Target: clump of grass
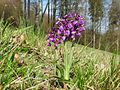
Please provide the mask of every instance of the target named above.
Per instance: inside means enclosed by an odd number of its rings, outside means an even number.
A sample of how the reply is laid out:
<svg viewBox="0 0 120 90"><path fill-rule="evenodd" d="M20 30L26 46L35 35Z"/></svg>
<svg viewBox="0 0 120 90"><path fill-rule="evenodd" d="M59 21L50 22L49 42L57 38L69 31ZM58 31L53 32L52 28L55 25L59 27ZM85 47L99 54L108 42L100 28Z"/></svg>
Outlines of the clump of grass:
<svg viewBox="0 0 120 90"><path fill-rule="evenodd" d="M31 89L58 89L85 90L89 89L94 90L119 90L120 85L119 84L120 77L119 76L120 72L119 61L119 55L98 50L90 48L86 46L84 46L76 44L74 46L74 50L71 50L71 46L69 46L65 49L63 44L59 47L57 53L54 49L54 47L49 47L47 46L46 37L40 37L39 35L35 35L33 29L33 27L31 26L25 28L19 27L21 28L15 29L8 27L5 30L4 34L1 36L0 43L0 89L18 90ZM69 65L68 63L70 59L71 57L73 62ZM64 75L68 75L69 80L66 80ZM67 58L68 62L67 61L64 65L64 58ZM24 38L22 42L20 38L23 34ZM70 73L68 74L64 74L65 72ZM19 40L15 42L14 43L15 40ZM0 27L3 28L3 26ZM68 44L71 45L71 43ZM66 53L65 55L63 54Z"/></svg>
<svg viewBox="0 0 120 90"><path fill-rule="evenodd" d="M28 88L33 86L37 86L37 84L41 83L49 77L46 75L44 75L45 71L44 70L45 68L43 67L47 65L46 64L44 61L44 57L43 59L44 52L42 55L39 51L38 48L36 50L37 42L37 36L33 34L33 27L29 26L31 27L21 28L19 28L14 30L9 27L7 27L4 33L1 37L2 37L0 43L0 79L0 84L3 90L4 89L14 90L17 89L23 89ZM29 33L28 31L29 29ZM42 57L40 57L41 55ZM41 85L40 87L42 87Z"/></svg>

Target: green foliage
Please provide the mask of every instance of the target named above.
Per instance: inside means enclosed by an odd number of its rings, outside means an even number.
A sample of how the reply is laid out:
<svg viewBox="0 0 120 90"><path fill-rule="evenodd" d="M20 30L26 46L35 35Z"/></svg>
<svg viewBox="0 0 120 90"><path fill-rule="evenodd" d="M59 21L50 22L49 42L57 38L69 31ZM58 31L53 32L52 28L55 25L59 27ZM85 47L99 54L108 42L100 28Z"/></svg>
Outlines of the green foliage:
<svg viewBox="0 0 120 90"><path fill-rule="evenodd" d="M60 50L62 51L55 52L53 48L54 47L49 48L44 45L48 43L43 39L43 38L39 41L36 35L34 35L33 27L29 27L16 30L13 31L13 28L12 30L8 27L7 27L0 44L1 45L0 50L1 54L0 55L0 64L1 62L0 69L0 85L2 85L4 89L14 90L17 89L39 89L47 87L48 90L48 88L52 89L52 87L61 89L65 89L65 85L67 88L76 90L77 89L83 90L90 89L100 89L104 90L117 89L119 88L119 72L120 68L118 67L119 63L119 59L116 59L120 56L114 55L110 53L97 50L75 44L74 49L75 50L71 50L71 44L69 43L65 45L69 45L63 49ZM15 35L19 35L24 34L26 37L26 41L20 44L19 43L13 44L13 43L9 41L13 34ZM21 64L15 60L15 57L14 57L16 53L19 54L21 60L25 60L23 64ZM69 78L69 80L65 80L66 74L67 76L68 74L67 79ZM53 70L57 67L57 73L56 75L56 71ZM64 62L60 60L64 58ZM65 60L67 62L64 64ZM63 47L61 44L61 48ZM5 41L7 42L2 42Z"/></svg>
<svg viewBox="0 0 120 90"><path fill-rule="evenodd" d="M39 83L35 82L34 78L35 76L37 81L41 82L46 76L44 76L44 72L41 72L42 68L39 63L43 64L42 63L42 61L38 62L35 61L38 59L38 55L37 52L39 52L35 50L33 46L37 45L35 41L40 38L36 38L36 35L34 35L33 27L29 27L16 29L14 27L14 30L8 26L7 26L5 31L3 35L1 33L0 35L1 39L0 40L0 74L0 85L4 86L2 88L6 90L6 89L13 90L23 88L28 88L28 86L36 85ZM24 35L24 41L20 41L20 36L23 35ZM38 79L37 77L42 77L42 78L42 79ZM15 55L18 55L18 57L15 57ZM37 66L40 67L40 68L37 68ZM1 25L2 26L2 22ZM0 28L2 29L2 27ZM29 29L29 33L28 31ZM41 70L39 69L41 68Z"/></svg>
<svg viewBox="0 0 120 90"><path fill-rule="evenodd" d="M67 42L66 41L65 46L64 50L65 48L64 55L64 69L65 67L64 72L64 78L65 80L69 80L69 76L71 69L71 68L73 61L73 55L74 47L73 49L72 45L69 44L72 44Z"/></svg>
<svg viewBox="0 0 120 90"><path fill-rule="evenodd" d="M64 89L79 90L86 90L91 89L98 90L119 90L120 84L119 86L120 80L119 82L120 65L119 67L120 62L119 60L120 56L115 53L111 53L104 51L98 50L91 48L87 47L90 45L83 46L78 44L76 44L71 49L71 42L67 43L66 42L65 48L63 44L57 49L59 50L54 50L54 47L47 47L47 45L46 36L44 32L43 33L41 32L36 35L34 34L34 30L33 26L25 27L24 22L21 21L19 28L13 28L8 25L5 26L1 21L0 25L1 29L0 34L0 88L4 89L5 90L20 90L29 89L27 90L34 89L61 89L66 90ZM88 37L87 38L87 42L90 43L90 35L91 31L87 32ZM110 37L105 34L106 35L102 35L102 39ZM39 30L45 30L44 26L43 26L39 28L41 29ZM23 34L24 38L22 42L20 38ZM82 38L80 39L80 43L84 42ZM101 34L97 33L96 32L96 36L97 36L101 35ZM104 44L103 43L104 47L102 48L104 48L108 47ZM4 30L4 33L2 33L2 30ZM17 55L20 57L15 57ZM17 42L15 38L17 38ZM111 40L110 38L109 43Z"/></svg>

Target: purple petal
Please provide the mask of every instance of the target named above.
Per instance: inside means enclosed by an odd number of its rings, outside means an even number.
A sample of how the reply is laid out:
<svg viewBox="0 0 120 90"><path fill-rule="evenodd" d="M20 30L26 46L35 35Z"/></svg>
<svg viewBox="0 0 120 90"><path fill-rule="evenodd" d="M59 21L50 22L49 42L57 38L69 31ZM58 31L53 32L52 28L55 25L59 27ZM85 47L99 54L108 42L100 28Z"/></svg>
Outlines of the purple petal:
<svg viewBox="0 0 120 90"><path fill-rule="evenodd" d="M58 29L54 27L53 29L52 27L53 32L57 32ZM54 36L54 33L53 34Z"/></svg>
<svg viewBox="0 0 120 90"><path fill-rule="evenodd" d="M64 19L61 19L61 21L63 25L67 23L68 22Z"/></svg>
<svg viewBox="0 0 120 90"><path fill-rule="evenodd" d="M48 35L48 37L51 36L55 35L51 32L49 32Z"/></svg>
<svg viewBox="0 0 120 90"><path fill-rule="evenodd" d="M73 34L74 34L77 32L75 31L70 32Z"/></svg>
<svg viewBox="0 0 120 90"><path fill-rule="evenodd" d="M78 14L75 18L75 20L80 20L80 16Z"/></svg>
<svg viewBox="0 0 120 90"><path fill-rule="evenodd" d="M62 40L65 41L66 37L67 36L62 36Z"/></svg>
<svg viewBox="0 0 120 90"><path fill-rule="evenodd" d="M82 34L78 32L79 33L76 33L77 38L78 37Z"/></svg>
<svg viewBox="0 0 120 90"><path fill-rule="evenodd" d="M54 44L55 48L58 48L58 44L56 43Z"/></svg>
<svg viewBox="0 0 120 90"><path fill-rule="evenodd" d="M67 36L71 35L70 34L70 32L71 31L68 30L64 31L64 34Z"/></svg>
<svg viewBox="0 0 120 90"><path fill-rule="evenodd" d="M63 33L59 30L58 31L57 33L59 34L59 35Z"/></svg>
<svg viewBox="0 0 120 90"><path fill-rule="evenodd" d="M73 35L70 37L74 40L75 40L75 36Z"/></svg>
<svg viewBox="0 0 120 90"><path fill-rule="evenodd" d="M79 33L80 32L82 32L86 29L83 27L82 27L78 28Z"/></svg>
<svg viewBox="0 0 120 90"><path fill-rule="evenodd" d="M62 31L65 29L63 28L65 27L61 26L58 28Z"/></svg>
<svg viewBox="0 0 120 90"><path fill-rule="evenodd" d="M84 24L84 20L82 20L84 19L80 20L79 24L82 25Z"/></svg>
<svg viewBox="0 0 120 90"><path fill-rule="evenodd" d="M82 17L79 15L77 15L77 17Z"/></svg>
<svg viewBox="0 0 120 90"><path fill-rule="evenodd" d="M49 38L50 43L51 42L54 42L54 38Z"/></svg>
<svg viewBox="0 0 120 90"><path fill-rule="evenodd" d="M73 25L70 23L69 22L67 26L69 30L70 29L73 28Z"/></svg>
<svg viewBox="0 0 120 90"><path fill-rule="evenodd" d="M74 21L73 24L74 25L78 24L78 21Z"/></svg>
<svg viewBox="0 0 120 90"><path fill-rule="evenodd" d="M68 17L68 15L66 15L62 18L67 19Z"/></svg>
<svg viewBox="0 0 120 90"><path fill-rule="evenodd" d="M57 40L58 39L62 37L60 35L56 35Z"/></svg>
<svg viewBox="0 0 120 90"><path fill-rule="evenodd" d="M51 46L51 43L48 43L48 46Z"/></svg>
<svg viewBox="0 0 120 90"><path fill-rule="evenodd" d="M61 25L61 23L62 22L58 21L54 24L59 25Z"/></svg>
<svg viewBox="0 0 120 90"><path fill-rule="evenodd" d="M72 18L72 15L70 14L69 13L67 18Z"/></svg>
<svg viewBox="0 0 120 90"><path fill-rule="evenodd" d="M76 30L79 26L79 23L78 23L74 25L74 27Z"/></svg>
<svg viewBox="0 0 120 90"><path fill-rule="evenodd" d="M61 40L58 40L58 44L61 44Z"/></svg>
<svg viewBox="0 0 120 90"><path fill-rule="evenodd" d="M73 20L68 21L71 23L72 23L75 21Z"/></svg>

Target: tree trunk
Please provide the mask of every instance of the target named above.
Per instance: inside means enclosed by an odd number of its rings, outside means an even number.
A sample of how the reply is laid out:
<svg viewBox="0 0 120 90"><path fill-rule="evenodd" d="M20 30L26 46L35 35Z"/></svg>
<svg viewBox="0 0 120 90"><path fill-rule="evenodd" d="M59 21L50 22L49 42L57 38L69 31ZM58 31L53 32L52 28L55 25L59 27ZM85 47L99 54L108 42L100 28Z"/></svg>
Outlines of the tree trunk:
<svg viewBox="0 0 120 90"><path fill-rule="evenodd" d="M80 1L76 0L75 5L75 12L79 11L78 10L78 2Z"/></svg>
<svg viewBox="0 0 120 90"><path fill-rule="evenodd" d="M102 22L102 18L101 17L100 24L100 30L99 34L100 32L99 41L99 45L98 49L101 49L101 37L102 39L101 34L101 28L102 30L101 26Z"/></svg>
<svg viewBox="0 0 120 90"><path fill-rule="evenodd" d="M54 26L56 15L56 0L54 0L53 3L53 24Z"/></svg>
<svg viewBox="0 0 120 90"><path fill-rule="evenodd" d="M26 9L26 0L24 0L24 16L25 24L27 27L27 22L26 21L27 17L25 16L27 16Z"/></svg>
<svg viewBox="0 0 120 90"><path fill-rule="evenodd" d="M84 38L84 44L86 47L87 41L87 34L85 29L84 33L85 31ZM87 16L87 9L88 3L87 5L88 1L86 0L85 5L85 13L84 14L86 18Z"/></svg>
<svg viewBox="0 0 120 90"><path fill-rule="evenodd" d="M64 0L61 0L60 3L60 17L63 17L64 13Z"/></svg>
<svg viewBox="0 0 120 90"><path fill-rule="evenodd" d="M28 19L30 19L30 0L28 0Z"/></svg>
<svg viewBox="0 0 120 90"><path fill-rule="evenodd" d="M51 0L51 23L53 22L53 0ZM51 24L51 25L52 28L53 24Z"/></svg>
<svg viewBox="0 0 120 90"><path fill-rule="evenodd" d="M65 3L64 7L65 5L65 14L69 13L68 12L68 0L65 0L64 5Z"/></svg>
<svg viewBox="0 0 120 90"><path fill-rule="evenodd" d="M48 0L48 25L50 21L50 19L49 21L50 17L50 0Z"/></svg>
<svg viewBox="0 0 120 90"><path fill-rule="evenodd" d="M35 20L34 31L36 35L37 31L36 30L38 29L39 25L39 6L37 1L35 4Z"/></svg>

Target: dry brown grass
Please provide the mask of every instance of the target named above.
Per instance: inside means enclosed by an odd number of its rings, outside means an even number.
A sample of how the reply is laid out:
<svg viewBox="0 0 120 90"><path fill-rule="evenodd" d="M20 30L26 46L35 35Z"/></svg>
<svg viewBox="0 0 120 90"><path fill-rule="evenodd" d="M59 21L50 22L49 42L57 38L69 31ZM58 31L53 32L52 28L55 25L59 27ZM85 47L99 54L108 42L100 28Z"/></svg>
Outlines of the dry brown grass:
<svg viewBox="0 0 120 90"><path fill-rule="evenodd" d="M22 4L21 0L0 0L0 18L4 20L5 21L7 21L13 24L14 26L14 24L18 25L19 20L20 16L22 13L21 14L22 10Z"/></svg>

